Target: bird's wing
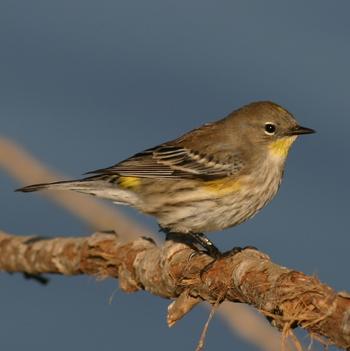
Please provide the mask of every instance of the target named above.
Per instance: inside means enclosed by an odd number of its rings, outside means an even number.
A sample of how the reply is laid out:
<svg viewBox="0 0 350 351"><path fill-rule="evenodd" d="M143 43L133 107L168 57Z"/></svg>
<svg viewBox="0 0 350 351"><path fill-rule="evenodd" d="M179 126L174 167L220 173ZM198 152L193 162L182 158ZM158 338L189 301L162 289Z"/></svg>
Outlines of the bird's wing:
<svg viewBox="0 0 350 351"><path fill-rule="evenodd" d="M203 153L198 152L185 147L164 144L137 154L111 167L94 171L89 173L104 175L112 175L129 176L149 178L193 178L214 179L223 177L237 173L241 169L243 165L239 157L232 155L232 162L221 162L213 156L209 156Z"/></svg>
<svg viewBox="0 0 350 351"><path fill-rule="evenodd" d="M233 147L231 139L225 134L230 132L224 129L218 122L211 124L206 124L199 128L193 130L174 140L136 154L129 158L109 168L101 169L89 173L100 175L114 175L150 178L190 178L215 179L240 173L244 166L242 154L237 148Z"/></svg>

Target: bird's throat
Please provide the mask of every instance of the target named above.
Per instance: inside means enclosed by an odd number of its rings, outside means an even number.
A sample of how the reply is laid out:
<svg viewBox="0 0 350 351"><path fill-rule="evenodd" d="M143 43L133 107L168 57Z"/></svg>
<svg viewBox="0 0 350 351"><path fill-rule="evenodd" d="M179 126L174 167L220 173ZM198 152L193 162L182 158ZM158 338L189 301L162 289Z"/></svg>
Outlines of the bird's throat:
<svg viewBox="0 0 350 351"><path fill-rule="evenodd" d="M272 142L269 146L269 150L272 155L276 157L283 158L283 159L287 157L289 151L291 146L294 142L296 140L297 136L290 136L288 137L284 137L280 138L275 141Z"/></svg>

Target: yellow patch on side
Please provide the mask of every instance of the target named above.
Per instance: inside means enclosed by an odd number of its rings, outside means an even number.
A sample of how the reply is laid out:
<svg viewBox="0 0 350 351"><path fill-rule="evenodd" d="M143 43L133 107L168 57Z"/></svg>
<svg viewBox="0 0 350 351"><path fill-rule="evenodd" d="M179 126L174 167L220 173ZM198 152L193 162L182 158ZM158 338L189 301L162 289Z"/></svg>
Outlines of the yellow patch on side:
<svg viewBox="0 0 350 351"><path fill-rule="evenodd" d="M241 181L236 179L225 178L223 179L214 180L210 181L206 181L203 186L203 190L209 191L215 193L219 195L225 195L233 193L241 189L242 187L242 183Z"/></svg>
<svg viewBox="0 0 350 351"><path fill-rule="evenodd" d="M283 158L287 157L290 148L293 143L296 139L296 136L289 136L291 137L286 137L280 138L273 142L269 145L270 150L273 155Z"/></svg>
<svg viewBox="0 0 350 351"><path fill-rule="evenodd" d="M118 184L121 188L126 189L131 189L135 188L141 184L141 182L140 178L136 177L128 176L120 176L118 180Z"/></svg>

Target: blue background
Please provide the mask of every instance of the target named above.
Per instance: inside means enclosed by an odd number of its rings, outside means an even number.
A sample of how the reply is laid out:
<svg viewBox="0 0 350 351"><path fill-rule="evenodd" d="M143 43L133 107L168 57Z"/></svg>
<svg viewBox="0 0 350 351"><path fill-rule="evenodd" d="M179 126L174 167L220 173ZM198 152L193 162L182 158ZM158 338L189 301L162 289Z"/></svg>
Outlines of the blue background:
<svg viewBox="0 0 350 351"><path fill-rule="evenodd" d="M98 1L84 0L33 1L1 1L0 9L0 134L15 140L49 166L76 178L86 171L110 165L139 151L175 137L192 128L224 116L237 107L254 100L273 100L290 110L303 125L316 129L318 134L298 139L289 157L284 182L276 199L261 213L244 225L210 236L222 249L238 245L253 245L266 252L278 263L315 275L338 290L350 290L349 273L349 186L350 118L349 80L350 44L349 1L234 1L152 0ZM127 295L117 291L111 306L107 301L117 288L116 281L95 282L91 277L52 277L50 285L44 288L17 275L1 274L0 349L5 350L106 350L151 348L155 350L193 350L207 315L207 310L198 308L171 330L164 323L168 301L143 293ZM4 172L0 174L1 229L18 234L66 235L91 233L87 225L39 195L25 195L12 192L19 184ZM206 350L258 350L233 334L217 316L209 328ZM132 216L153 230L158 229L154 220L126 210Z"/></svg>

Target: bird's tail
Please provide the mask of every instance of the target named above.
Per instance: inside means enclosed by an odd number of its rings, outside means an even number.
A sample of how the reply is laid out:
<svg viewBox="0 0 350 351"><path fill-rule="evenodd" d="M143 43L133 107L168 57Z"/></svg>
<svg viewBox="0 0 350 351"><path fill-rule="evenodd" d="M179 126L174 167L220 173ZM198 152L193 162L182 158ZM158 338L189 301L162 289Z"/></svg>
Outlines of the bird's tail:
<svg viewBox="0 0 350 351"><path fill-rule="evenodd" d="M14 190L20 192L32 192L42 190L69 190L92 195L102 198L111 200L116 203L121 204L135 206L139 203L139 198L136 194L118 186L118 177L114 176L112 177L104 175L97 175L81 179L66 181L60 181L48 183L41 183L27 186Z"/></svg>
<svg viewBox="0 0 350 351"><path fill-rule="evenodd" d="M23 187L15 190L15 191L20 192L33 192L41 190L73 190L77 191L81 190L82 191L87 189L93 187L93 185L91 181L87 181L82 179L82 180L59 181L56 182L44 183L35 184Z"/></svg>

